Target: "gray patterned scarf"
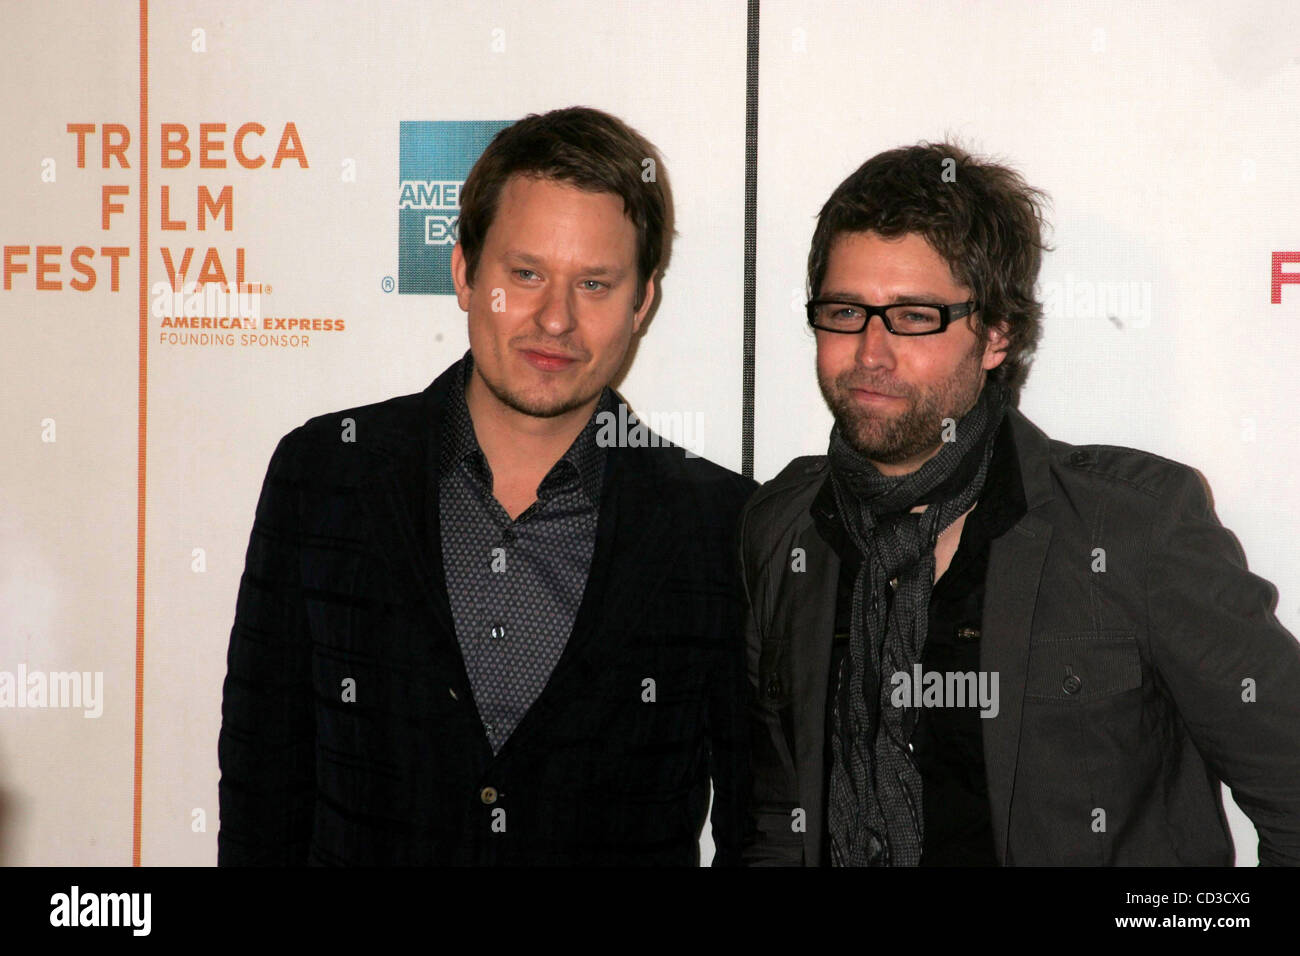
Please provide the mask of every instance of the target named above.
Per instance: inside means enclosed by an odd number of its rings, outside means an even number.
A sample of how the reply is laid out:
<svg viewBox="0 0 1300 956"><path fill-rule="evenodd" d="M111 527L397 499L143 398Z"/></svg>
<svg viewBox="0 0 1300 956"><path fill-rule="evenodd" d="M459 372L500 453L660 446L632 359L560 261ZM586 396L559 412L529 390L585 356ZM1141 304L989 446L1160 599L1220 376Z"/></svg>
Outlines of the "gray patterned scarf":
<svg viewBox="0 0 1300 956"><path fill-rule="evenodd" d="M909 744L917 719L916 709L890 706L891 675L901 671L911 674L924 649L935 566L934 548L939 534L976 503L983 488L997 430L1010 403L1009 391L990 378L973 407L956 425L956 436L919 469L905 476L886 476L846 442L837 424L832 431L829 450L830 477L841 522L863 559L854 582L849 650L841 667L833 714L832 759L828 814L833 865L913 866L919 864L923 844L922 781ZM896 588L891 608L887 601L886 587ZM930 505L919 515L908 510L919 504Z"/></svg>

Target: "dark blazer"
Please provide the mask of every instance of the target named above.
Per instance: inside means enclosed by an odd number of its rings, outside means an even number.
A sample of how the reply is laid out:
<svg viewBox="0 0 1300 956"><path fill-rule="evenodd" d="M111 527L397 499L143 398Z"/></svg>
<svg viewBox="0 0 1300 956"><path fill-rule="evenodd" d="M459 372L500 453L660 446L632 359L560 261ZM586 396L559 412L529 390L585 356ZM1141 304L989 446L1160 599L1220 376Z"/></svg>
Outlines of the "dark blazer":
<svg viewBox="0 0 1300 956"><path fill-rule="evenodd" d="M713 777L715 864L738 863L747 797L743 601L734 541L738 514L755 483L677 448L609 448L591 572L570 639L543 692L495 758L484 733L454 631L441 558L438 495L439 432L455 366L420 393L314 418L282 438L273 455L258 502L231 634L219 745L221 803L218 864L699 864L698 843ZM355 441L342 440L349 418Z"/></svg>
<svg viewBox="0 0 1300 956"><path fill-rule="evenodd" d="M1073 446L1050 439L1018 411L1009 413L1029 511L990 546L979 668L999 674L1000 713L981 721L992 830L1001 864L1231 865L1234 856L1218 783L1224 780L1259 832L1261 864L1300 864L1300 646L1275 618L1276 590L1249 570L1237 540L1219 523L1196 471L1143 451L1107 446ZM799 457L752 498L742 518L742 549L749 602L748 671L756 696L752 714L755 834L745 858L755 864L820 865L825 816L824 726L839 559L815 530L809 507L828 474L824 457ZM804 548L807 571L792 572L792 551Z"/></svg>

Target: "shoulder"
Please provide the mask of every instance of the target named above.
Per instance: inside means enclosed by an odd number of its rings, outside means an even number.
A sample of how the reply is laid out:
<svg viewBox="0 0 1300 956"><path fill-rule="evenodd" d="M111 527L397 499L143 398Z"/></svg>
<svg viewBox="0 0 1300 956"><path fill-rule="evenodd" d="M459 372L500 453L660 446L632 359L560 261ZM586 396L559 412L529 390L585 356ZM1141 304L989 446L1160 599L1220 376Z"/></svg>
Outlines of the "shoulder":
<svg viewBox="0 0 1300 956"><path fill-rule="evenodd" d="M1076 445L1049 439L1052 475L1056 483L1066 489L1154 504L1173 498L1194 497L1199 493L1208 498L1209 489L1199 471L1184 463L1144 450L1123 446L1104 444Z"/></svg>
<svg viewBox="0 0 1300 956"><path fill-rule="evenodd" d="M667 492L677 498L697 501L705 507L721 509L733 515L737 514L759 486L755 481L703 457L688 453L686 449L662 440L659 446L640 450L652 462Z"/></svg>
<svg viewBox="0 0 1300 956"><path fill-rule="evenodd" d="M791 461L773 478L765 483L756 491L747 504L741 520L742 538L752 545L777 539L803 520L811 521L810 507L829 475L826 456L801 456Z"/></svg>
<svg viewBox="0 0 1300 956"><path fill-rule="evenodd" d="M434 424L428 420L427 393L420 392L391 398L377 402L345 408L313 416L281 438L273 456L273 461L305 478L328 476L331 481L357 479L377 464L411 452L412 445L422 445Z"/></svg>
<svg viewBox="0 0 1300 956"><path fill-rule="evenodd" d="M1020 414L1015 424L1015 437L1023 485L1031 511L1041 506L1041 515L1063 533L1092 534L1104 527L1108 532L1150 536L1156 533L1156 526L1189 514L1203 516L1213 511L1209 486L1199 471L1185 463L1142 449L1105 443L1075 444L1050 438Z"/></svg>

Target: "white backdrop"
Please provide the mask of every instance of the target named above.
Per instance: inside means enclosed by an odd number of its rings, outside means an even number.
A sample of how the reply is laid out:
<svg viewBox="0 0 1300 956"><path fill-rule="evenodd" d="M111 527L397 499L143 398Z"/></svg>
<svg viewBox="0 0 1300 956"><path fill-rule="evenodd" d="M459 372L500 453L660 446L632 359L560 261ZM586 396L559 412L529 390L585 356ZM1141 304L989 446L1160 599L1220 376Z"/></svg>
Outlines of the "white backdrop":
<svg viewBox="0 0 1300 956"><path fill-rule="evenodd" d="M215 861L220 700L230 622L259 486L277 438L312 415L421 389L466 349L465 324L453 298L384 291L398 264L398 131L402 120L504 120L577 103L619 114L661 148L676 198L678 238L659 309L620 388L638 410L704 415L697 450L732 469L741 467L746 8L742 0L660 3L559 2L323 3L200 2L147 4L148 208L141 231L140 3L4 1L0 48L0 109L0 239L15 263L0 297L5 452L0 458L0 671L102 673L101 716L73 708L0 708L0 864L110 864L141 863L205 865ZM1198 466L1211 481L1220 517L1239 535L1253 568L1279 587L1279 617L1294 633L1300 620L1300 573L1287 553L1300 528L1294 507L1300 447L1289 416L1300 288L1283 286L1281 305L1269 303L1270 254L1300 247L1295 215L1300 149L1300 15L1283 2L1250 5L1068 3L763 2L761 16L755 477L766 480L794 455L823 452L831 421L814 384L812 343L799 309L814 214L837 183L875 151L955 135L973 150L1002 155L1054 197L1055 246L1042 275L1052 308L1021 408L1054 438L1138 446ZM243 249L247 281L265 283L264 314L345 320L344 332L311 333L309 347L208 347L160 343L160 318L148 313L141 353L141 247L147 243L147 283L166 280L163 252L194 248L193 270L214 247L232 281L236 249ZM233 223L197 229L196 189L231 186ZM161 123L184 124L196 156L184 169L161 167ZM247 170L233 160L233 131L260 122L265 166ZM224 168L200 168L197 150L201 124L224 123ZM102 126L127 127L126 168L101 166ZM307 162L269 163L285 124L294 123ZM95 288L78 292L72 249L94 249ZM1240 864L1255 863L1251 826L1233 810ZM102 224L103 186L128 186L106 228ZM126 249L114 292L103 247ZM144 435L144 533L140 536L138 436ZM95 124L79 169L74 124ZM1086 299L1120 290L1134 293L1099 310ZM163 228L162 187L183 229ZM38 275L37 246L60 246L42 260L61 267Z"/></svg>

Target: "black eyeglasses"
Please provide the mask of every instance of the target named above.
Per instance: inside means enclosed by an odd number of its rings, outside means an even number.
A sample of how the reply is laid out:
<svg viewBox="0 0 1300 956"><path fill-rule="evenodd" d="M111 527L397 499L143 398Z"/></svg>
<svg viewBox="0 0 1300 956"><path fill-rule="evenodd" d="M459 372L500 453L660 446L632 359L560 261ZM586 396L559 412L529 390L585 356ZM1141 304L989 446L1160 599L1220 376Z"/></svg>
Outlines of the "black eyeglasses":
<svg viewBox="0 0 1300 956"><path fill-rule="evenodd" d="M809 325L815 329L844 334L858 334L864 331L872 316L879 314L888 332L904 336L937 334L944 332L952 320L971 314L978 309L978 303L974 301L949 305L926 303L900 303L884 306L825 299L814 299L806 304Z"/></svg>

